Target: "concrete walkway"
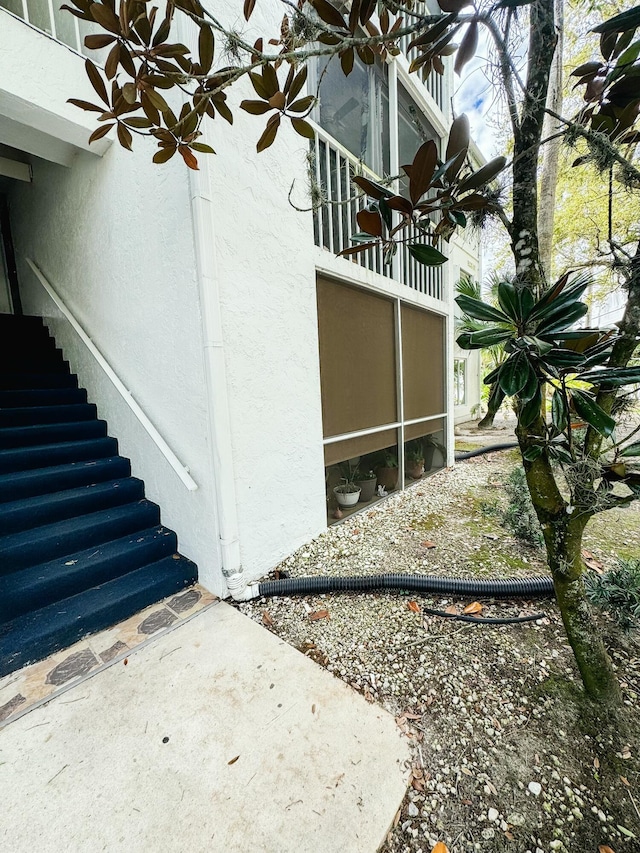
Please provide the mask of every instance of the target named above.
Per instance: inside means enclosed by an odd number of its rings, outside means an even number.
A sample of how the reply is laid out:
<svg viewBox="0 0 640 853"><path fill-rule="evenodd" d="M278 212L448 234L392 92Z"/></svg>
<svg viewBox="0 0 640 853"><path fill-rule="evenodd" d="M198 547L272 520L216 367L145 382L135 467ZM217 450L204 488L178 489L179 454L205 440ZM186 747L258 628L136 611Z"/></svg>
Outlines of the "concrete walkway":
<svg viewBox="0 0 640 853"><path fill-rule="evenodd" d="M216 604L107 669L96 674L0 730L0 850L36 850L40 853L125 853L227 853L251 851L290 853L374 853L382 842L405 793L407 748L393 718L276 637L224 603Z"/></svg>

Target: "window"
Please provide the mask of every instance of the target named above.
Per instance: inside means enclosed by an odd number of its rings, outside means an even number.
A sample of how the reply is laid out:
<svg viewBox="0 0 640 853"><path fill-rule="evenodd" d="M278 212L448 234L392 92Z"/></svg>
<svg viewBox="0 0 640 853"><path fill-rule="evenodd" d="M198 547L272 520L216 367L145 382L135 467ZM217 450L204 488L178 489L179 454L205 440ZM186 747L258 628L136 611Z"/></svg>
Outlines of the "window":
<svg viewBox="0 0 640 853"><path fill-rule="evenodd" d="M467 360L455 358L454 361L454 401L456 406L464 405L466 402L466 372Z"/></svg>
<svg viewBox="0 0 640 853"><path fill-rule="evenodd" d="M331 61L320 57L315 66L316 80L320 82L319 94L320 104L316 109L314 117L318 124L344 147L378 175L389 174L390 166L388 74L386 65L378 62L368 67L356 56L351 74L345 77L336 58Z"/></svg>

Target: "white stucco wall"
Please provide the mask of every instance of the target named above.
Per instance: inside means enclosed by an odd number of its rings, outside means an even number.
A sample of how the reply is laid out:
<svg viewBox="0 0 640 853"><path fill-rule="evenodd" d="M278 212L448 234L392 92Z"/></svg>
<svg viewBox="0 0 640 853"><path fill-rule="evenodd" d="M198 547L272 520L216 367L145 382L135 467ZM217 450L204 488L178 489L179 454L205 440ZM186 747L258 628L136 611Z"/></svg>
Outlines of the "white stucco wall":
<svg viewBox="0 0 640 853"><path fill-rule="evenodd" d="M133 474L144 479L148 497L160 504L163 523L177 531L180 550L198 564L202 582L215 593L225 592L219 568L216 514L207 431L207 404L204 377L202 339L188 183L185 166L177 160L160 169L151 163L152 147L140 143L133 154L113 144L102 158L73 146L71 164L67 167L33 157L33 184L15 184L10 195L12 221L25 312L43 314L102 417L108 421L110 434L118 439L121 453L131 458ZM25 257L33 258L182 463L189 468L200 489L189 492L79 339L26 266ZM49 73L39 79L39 98L51 113L67 121L69 106L62 102L71 95L86 96L82 58L17 21L31 54L45 48L49 55ZM59 123L49 122L48 132L56 134Z"/></svg>
<svg viewBox="0 0 640 853"><path fill-rule="evenodd" d="M481 280L483 275L481 257L480 235L478 231L470 228L463 230L458 230L450 242L451 286L453 290L462 273L470 274L475 280ZM453 343L453 359L464 359L466 363L466 396L465 403L454 407L454 422L459 423L471 420L474 414L474 409L480 404L482 382L481 355L479 351L462 350L458 345ZM454 302L452 307L459 312Z"/></svg>
<svg viewBox="0 0 640 853"><path fill-rule="evenodd" d="M241 557L246 575L255 579L326 526L313 231L311 214L297 212L287 201L293 179L297 188L293 194L300 207L309 206L304 194L307 141L283 125L273 146L259 155L254 148L268 117L254 117L237 110L233 127L212 127L209 140L218 154L207 161L213 198L216 263L220 291L232 437ZM238 91L231 96L236 105L241 98ZM241 97L257 97L246 89Z"/></svg>

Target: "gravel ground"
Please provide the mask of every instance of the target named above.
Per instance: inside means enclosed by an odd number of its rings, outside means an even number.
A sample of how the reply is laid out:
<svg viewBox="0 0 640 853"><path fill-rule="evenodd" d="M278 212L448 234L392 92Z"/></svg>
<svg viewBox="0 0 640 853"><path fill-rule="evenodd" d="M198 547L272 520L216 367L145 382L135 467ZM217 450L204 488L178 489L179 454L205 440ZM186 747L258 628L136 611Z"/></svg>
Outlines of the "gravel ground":
<svg viewBox="0 0 640 853"><path fill-rule="evenodd" d="M237 607L393 714L413 750L411 785L383 848L384 853L428 853L439 840L453 853L476 851L595 853L605 844L615 851L640 851L639 745L640 645L601 621L622 684L629 728L614 743L590 724L573 661L555 605L549 601L482 601L482 616L531 614L543 609L547 616L535 622L505 626L483 626L423 615L422 606L461 611L468 602L427 596L378 593L261 599ZM327 531L278 567L293 576L403 572L484 577L544 573L543 557L535 548L519 543L503 529L495 510L505 503L500 484L516 459L504 451L477 458L440 473ZM632 508L624 519L633 531L640 529L640 508ZM604 548L597 553L606 563L615 556Z"/></svg>

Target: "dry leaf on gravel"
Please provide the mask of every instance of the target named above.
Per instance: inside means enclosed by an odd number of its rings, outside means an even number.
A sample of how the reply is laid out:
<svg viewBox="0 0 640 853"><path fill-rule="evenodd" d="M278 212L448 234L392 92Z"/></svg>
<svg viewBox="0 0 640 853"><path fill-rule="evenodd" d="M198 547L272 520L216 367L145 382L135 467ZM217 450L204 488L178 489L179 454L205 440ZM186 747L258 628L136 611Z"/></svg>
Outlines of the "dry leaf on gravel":
<svg viewBox="0 0 640 853"><path fill-rule="evenodd" d="M421 544L422 547L426 549L432 549L436 548L436 543L430 540L424 540Z"/></svg>
<svg viewBox="0 0 640 853"><path fill-rule="evenodd" d="M417 602L413 601L407 601L407 606L409 610L415 613L419 613L421 609Z"/></svg>
<svg viewBox="0 0 640 853"><path fill-rule="evenodd" d="M433 848L431 852L432 853L449 853L449 851L446 845L442 842L438 842Z"/></svg>
<svg viewBox="0 0 640 853"><path fill-rule="evenodd" d="M262 614L262 621L264 625L268 627L272 627L274 624L274 622L270 615L268 611L264 610Z"/></svg>
<svg viewBox="0 0 640 853"><path fill-rule="evenodd" d="M468 605L464 608L463 613L467 615L478 615L482 613L483 607L481 603L476 600Z"/></svg>
<svg viewBox="0 0 640 853"><path fill-rule="evenodd" d="M598 849L598 853L615 853L615 852L610 846L606 845L599 845Z"/></svg>
<svg viewBox="0 0 640 853"><path fill-rule="evenodd" d="M309 613L309 618L311 621L315 621L326 618L330 618L329 610L320 610L313 612Z"/></svg>
<svg viewBox="0 0 640 853"><path fill-rule="evenodd" d="M236 762L237 762L240 756L238 755L228 761L228 765L232 765Z"/></svg>
<svg viewBox="0 0 640 853"><path fill-rule="evenodd" d="M450 605L445 608L444 612L453 615L458 615L459 613L458 607L455 605Z"/></svg>
<svg viewBox="0 0 640 853"><path fill-rule="evenodd" d="M582 556L585 563L588 567L595 571L599 574L602 574L604 570L604 565L590 552L586 550L582 550Z"/></svg>

